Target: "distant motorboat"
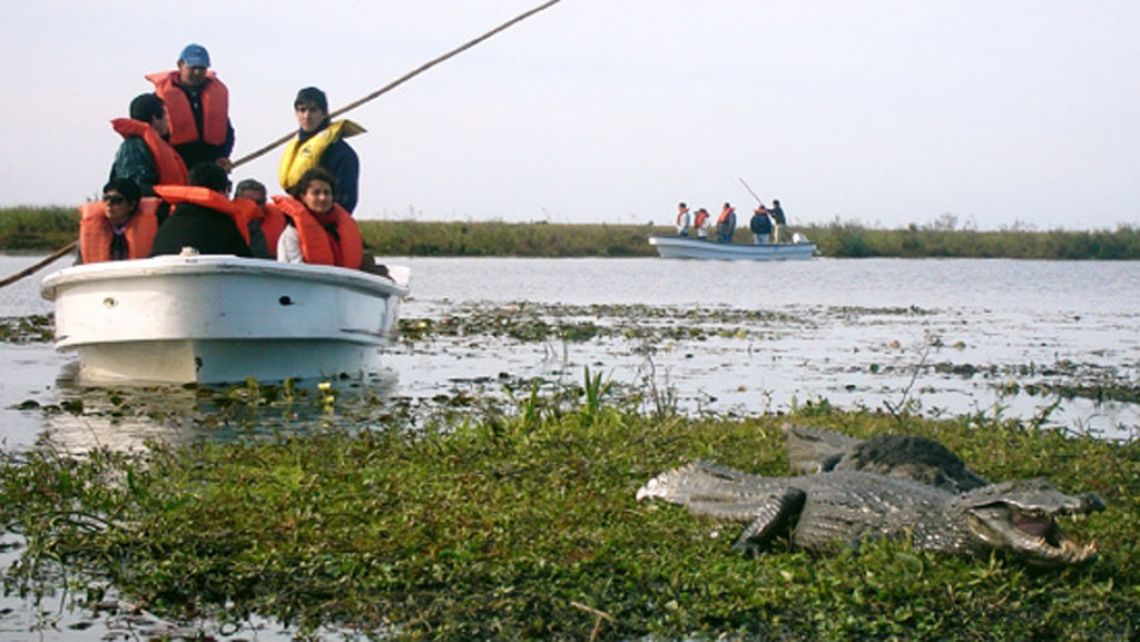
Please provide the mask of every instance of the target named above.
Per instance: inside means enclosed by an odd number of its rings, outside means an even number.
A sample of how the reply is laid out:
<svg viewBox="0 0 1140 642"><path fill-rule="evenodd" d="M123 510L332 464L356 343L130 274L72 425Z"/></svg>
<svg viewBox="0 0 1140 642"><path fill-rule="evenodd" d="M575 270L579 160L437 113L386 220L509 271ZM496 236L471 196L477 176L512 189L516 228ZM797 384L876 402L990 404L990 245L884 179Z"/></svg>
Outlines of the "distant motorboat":
<svg viewBox="0 0 1140 642"><path fill-rule="evenodd" d="M379 348L389 343L395 334L400 301L409 293L410 269L390 266L391 279L353 269L214 255L185 255L97 263L66 268L44 278L40 294L55 304L56 349L78 353L80 383L84 385L210 383L242 382L248 378L275 381L287 379L360 375L374 366Z"/></svg>
<svg viewBox="0 0 1140 642"><path fill-rule="evenodd" d="M687 237L654 235L649 237L649 243L657 248L659 255L664 258L770 261L777 260L807 260L818 254L817 246L801 235L795 234L792 243L758 244L721 243L702 238L698 239Z"/></svg>

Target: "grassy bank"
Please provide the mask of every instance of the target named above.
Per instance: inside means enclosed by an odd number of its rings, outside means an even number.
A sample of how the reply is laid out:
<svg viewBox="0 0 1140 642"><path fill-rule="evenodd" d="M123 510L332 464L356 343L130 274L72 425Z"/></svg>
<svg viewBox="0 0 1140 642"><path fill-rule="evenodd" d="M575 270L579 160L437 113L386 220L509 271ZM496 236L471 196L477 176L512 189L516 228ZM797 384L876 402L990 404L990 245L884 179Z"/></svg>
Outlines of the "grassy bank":
<svg viewBox="0 0 1140 642"><path fill-rule="evenodd" d="M1070 231L1038 231L1021 229L981 231L938 224L897 229L882 229L838 220L826 225L792 227L817 243L824 256L839 258L892 257L913 258L936 257L976 258L1140 260L1140 229L1123 225L1114 230ZM656 256L655 250L645 242L649 234L673 234L673 227L639 225L571 224L482 222L421 222L406 220L361 220L362 234L369 249L379 256L508 256L531 257L611 257ZM0 250L54 250L74 240L77 233L77 212L70 208L0 208ZM735 242L751 243L751 235L743 228L737 230Z"/></svg>
<svg viewBox="0 0 1140 642"><path fill-rule="evenodd" d="M825 402L799 408L792 417L692 418L644 411L646 399L608 397L608 386L588 374L583 386L551 396L523 394L516 412L408 432L394 424L353 436L339 431L260 443L207 444L128 455L101 452L77 459L46 449L0 465L0 522L29 541L21 563L6 572L7 587L31 591L52 561L64 563L76 594L99 600L104 582L118 586L130 600L166 616L212 616L237 622L256 612L308 629L330 624L411 639L560 639L713 638L722 634L760 639L1133 640L1140 630L1140 443L1114 444L981 415L941 421L834 410ZM1067 529L1083 541L1098 540L1102 557L1083 568L1039 569L1001 558L967 560L911 551L901 542L879 542L858 552L816 557L781 546L755 560L729 548L740 527L719 525L675 507L635 502L634 493L650 476L699 457L771 476L788 472L779 427L785 419L865 435L886 432L922 434L940 439L991 480L1048 475L1063 491L1097 491L1110 509Z"/></svg>

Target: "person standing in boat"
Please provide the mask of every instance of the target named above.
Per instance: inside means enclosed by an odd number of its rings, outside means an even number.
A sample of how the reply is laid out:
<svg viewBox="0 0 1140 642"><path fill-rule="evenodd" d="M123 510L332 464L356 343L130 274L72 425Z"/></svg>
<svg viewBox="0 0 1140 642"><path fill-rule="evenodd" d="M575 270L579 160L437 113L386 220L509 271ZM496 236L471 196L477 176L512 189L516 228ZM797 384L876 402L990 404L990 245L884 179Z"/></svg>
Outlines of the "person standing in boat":
<svg viewBox="0 0 1140 642"><path fill-rule="evenodd" d="M724 243L731 243L735 232L737 221L735 210L730 204L726 202L723 207L722 211L717 220L717 242Z"/></svg>
<svg viewBox="0 0 1140 642"><path fill-rule="evenodd" d="M180 154L189 169L200 162L216 163L228 173L232 167L229 157L234 146L235 133L228 114L228 89L210 68L210 59L207 50L199 44L189 44L182 51L177 62L177 70L149 74L145 77L155 85L155 91L165 104L169 120L170 143Z"/></svg>
<svg viewBox="0 0 1140 642"><path fill-rule="evenodd" d="M761 202L750 219L749 227L754 236L754 244L758 245L770 243L772 230L772 224L768 210Z"/></svg>
<svg viewBox="0 0 1140 642"><path fill-rule="evenodd" d="M239 182L235 188L233 201L244 213L248 223L251 250L255 258L264 258L275 259L278 239L286 224L284 214L274 204L268 203L266 186L255 179L249 178Z"/></svg>
<svg viewBox="0 0 1140 642"><path fill-rule="evenodd" d="M681 237L688 237L692 222L692 218L690 211L685 202L678 203L678 211L675 222L677 230L677 235Z"/></svg>
<svg viewBox="0 0 1140 642"><path fill-rule="evenodd" d="M129 105L129 118L118 118L111 121L113 129L122 136L123 140L117 151L110 171L109 180L128 179L135 183L144 197L155 196L153 186L157 184L186 185L188 181L188 171L180 155L167 141L169 134L168 120L162 100L154 93L146 93L135 97ZM167 212L161 211L159 215L161 223Z"/></svg>
<svg viewBox="0 0 1140 642"><path fill-rule="evenodd" d="M344 139L366 132L364 128L352 121L346 120L330 121L327 99L323 91L315 87L306 87L299 91L293 104L299 128L297 135L287 144L279 165L279 183L285 191L291 193L308 170L318 167L325 168L335 179L338 185L336 203L351 215L358 201L359 167L358 155Z"/></svg>
<svg viewBox="0 0 1140 642"><path fill-rule="evenodd" d="M193 248L201 255L233 255L241 257L252 257L249 241L248 222L244 211L227 198L229 183L225 169L215 163L201 162L191 168L189 175L189 186L155 186L155 192L173 206L173 210L156 235L151 256L182 254L183 248Z"/></svg>
<svg viewBox="0 0 1140 642"><path fill-rule="evenodd" d="M152 197L141 198L140 188L131 180L126 178L111 179L103 188L102 200L85 203L80 209L79 263L85 264L109 261L144 258L150 255L159 224L157 213L160 203L159 199Z"/></svg>
<svg viewBox="0 0 1140 642"><path fill-rule="evenodd" d="M778 199L773 199L773 206L769 212L774 221L774 243L784 243L788 242L786 220L784 212Z"/></svg>
<svg viewBox="0 0 1140 642"><path fill-rule="evenodd" d="M696 231L696 235L698 239L703 239L707 240L708 236L708 220L710 219L710 215L706 208L699 208L694 215L694 220L693 224Z"/></svg>

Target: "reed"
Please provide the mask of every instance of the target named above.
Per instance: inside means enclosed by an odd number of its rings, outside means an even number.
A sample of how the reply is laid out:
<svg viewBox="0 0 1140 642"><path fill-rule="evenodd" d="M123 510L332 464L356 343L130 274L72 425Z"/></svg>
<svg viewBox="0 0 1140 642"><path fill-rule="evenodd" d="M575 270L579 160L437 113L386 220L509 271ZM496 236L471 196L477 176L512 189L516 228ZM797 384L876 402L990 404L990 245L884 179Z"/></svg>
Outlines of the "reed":
<svg viewBox="0 0 1140 642"><path fill-rule="evenodd" d="M940 222L922 226L913 224L901 229L886 229L838 219L827 224L790 227L816 243L824 256L835 258L893 257L902 258L994 258L1061 260L1140 260L1140 228L1125 223L1112 230L1067 231L1063 230L1038 231L1017 226L995 231L982 231ZM640 225L531 223L391 220L360 219L360 227L367 247L377 256L646 257L656 256L656 250L645 241L650 234L673 234L672 226ZM76 210L62 207L15 207L0 210L0 250L32 250L51 251L75 239L79 225ZM751 234L741 226L733 239L739 243L751 243Z"/></svg>

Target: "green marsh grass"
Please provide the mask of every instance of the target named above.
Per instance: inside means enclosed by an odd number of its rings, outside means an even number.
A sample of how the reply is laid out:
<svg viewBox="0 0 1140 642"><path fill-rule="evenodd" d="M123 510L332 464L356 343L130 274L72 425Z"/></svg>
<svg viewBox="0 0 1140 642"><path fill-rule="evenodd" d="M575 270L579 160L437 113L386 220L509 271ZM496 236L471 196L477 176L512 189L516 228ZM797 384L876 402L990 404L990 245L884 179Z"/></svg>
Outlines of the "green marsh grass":
<svg viewBox="0 0 1140 642"><path fill-rule="evenodd" d="M601 377L586 373L582 385L564 395L525 394L514 411L409 432L391 425L352 435L337 431L260 443L206 443L129 455L98 451L79 458L44 449L8 459L0 469L0 522L29 542L22 561L4 575L7 590L36 590L38 569L60 562L84 579L73 590L98 596L109 582L130 600L169 617L207 616L238 622L253 613L276 618L305 632L327 624L404 639L591 639L595 633L602 639L695 639L1128 640L1140 633L1140 444L1109 442L982 414L937 421L866 411L837 411L824 401L801 406L791 415L740 419L644 415L640 397L615 398ZM856 553L817 557L780 545L755 560L735 553L730 546L741 527L695 517L675 506L635 502L636 488L662 471L699 457L770 476L788 473L780 425L789 420L864 436L886 432L920 434L939 439L991 480L1046 475L1064 491L1097 491L1110 509L1067 528L1081 540L1098 540L1102 557L1082 568L1040 569L1002 558L962 559L916 552L899 542L877 542Z"/></svg>
<svg viewBox="0 0 1140 642"><path fill-rule="evenodd" d="M993 232L957 227L954 221L886 230L857 222L836 220L827 224L792 226L792 230L804 233L818 246L823 256L838 258L889 257L912 258L943 257L952 258L1079 259L1140 260L1140 230L1124 223L1113 230L1068 231L1064 230L1040 231L1016 227ZM672 226L637 225L481 222L440 222L405 220L379 220L363 218L359 220L366 247L376 255L388 257L411 256L600 257L656 257L656 250L646 242L650 234L673 234ZM55 250L74 240L78 229L78 213L73 207L17 207L0 209L0 250ZM751 243L751 234L741 226L733 239L738 243Z"/></svg>

